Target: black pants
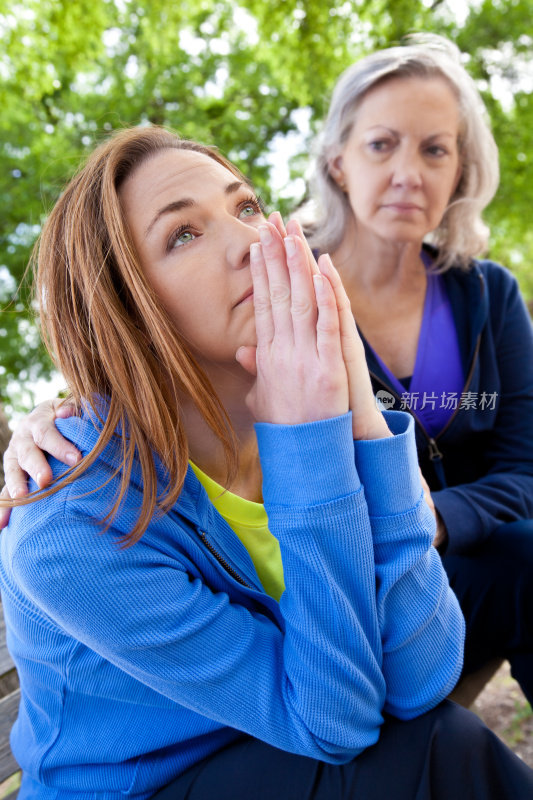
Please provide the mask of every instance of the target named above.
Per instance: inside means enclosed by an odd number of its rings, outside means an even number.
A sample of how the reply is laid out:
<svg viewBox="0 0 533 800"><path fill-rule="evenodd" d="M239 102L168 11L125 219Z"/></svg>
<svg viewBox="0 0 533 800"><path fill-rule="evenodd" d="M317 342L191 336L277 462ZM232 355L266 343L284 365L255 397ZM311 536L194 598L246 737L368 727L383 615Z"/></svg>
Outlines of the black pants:
<svg viewBox="0 0 533 800"><path fill-rule="evenodd" d="M156 795L157 800L531 800L533 796L533 772L470 712L446 700L434 710L412 721L404 722L388 718L383 726L379 741L348 764L336 766L282 751L246 736L196 765Z"/></svg>
<svg viewBox="0 0 533 800"><path fill-rule="evenodd" d="M481 545L465 554L445 556L443 561L451 586L459 600L466 622L466 634L464 674L474 671L493 658L502 657L510 662L512 675L519 683L527 699L533 706L533 520L527 520L501 526Z"/></svg>

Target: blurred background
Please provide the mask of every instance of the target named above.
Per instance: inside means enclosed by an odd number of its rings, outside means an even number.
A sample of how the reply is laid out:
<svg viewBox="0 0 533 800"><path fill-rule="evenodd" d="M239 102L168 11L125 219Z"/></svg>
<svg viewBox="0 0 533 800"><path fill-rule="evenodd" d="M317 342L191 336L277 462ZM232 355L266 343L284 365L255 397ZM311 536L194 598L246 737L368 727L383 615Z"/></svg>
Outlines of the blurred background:
<svg viewBox="0 0 533 800"><path fill-rule="evenodd" d="M127 125L169 124L181 134L217 146L255 182L268 207L287 213L305 198L309 144L326 109L334 82L345 67L365 53L397 42L409 31L433 31L449 36L465 54L465 64L483 92L500 149L502 178L500 190L485 216L492 230L490 255L515 271L527 300L533 299L533 96L533 13L531 0L351 0L284 0L280 2L215 0L0 0L0 409L0 427L6 436L7 423L39 399L56 393L62 381L53 375L50 362L40 345L31 303L31 275L25 275L29 255L44 217L85 153L113 129Z"/></svg>
<svg viewBox="0 0 533 800"><path fill-rule="evenodd" d="M532 309L533 290L533 0L284 0L279 2L215 0L0 0L0 455L6 447L10 423L44 397L55 395L62 385L40 343L31 301L31 275L26 274L27 261L45 215L86 152L113 129L129 125L169 124L182 135L215 145L253 179L268 207L288 213L305 199L310 142L326 109L332 87L342 70L361 55L398 42L408 32L429 31L448 35L464 53L465 66L477 82L488 107L500 152L501 186L485 217L492 230L490 257L512 268ZM491 724L533 763L533 718L521 695L512 698L505 673L486 702Z"/></svg>

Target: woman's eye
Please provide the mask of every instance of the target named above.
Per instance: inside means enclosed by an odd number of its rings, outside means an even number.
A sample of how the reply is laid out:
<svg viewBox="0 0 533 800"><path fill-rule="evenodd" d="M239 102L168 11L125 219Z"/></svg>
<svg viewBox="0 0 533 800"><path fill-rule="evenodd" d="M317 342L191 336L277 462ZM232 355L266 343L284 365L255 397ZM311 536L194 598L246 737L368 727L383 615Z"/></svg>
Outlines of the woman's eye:
<svg viewBox="0 0 533 800"><path fill-rule="evenodd" d="M196 236L190 229L186 228L180 228L172 234L169 240L168 247L169 250L182 246L188 243L196 238Z"/></svg>
<svg viewBox="0 0 533 800"><path fill-rule="evenodd" d="M437 156L437 157L441 156L446 155L447 151L445 148L439 145L432 145L426 148L426 152L431 156Z"/></svg>
<svg viewBox="0 0 533 800"><path fill-rule="evenodd" d="M390 148L391 144L389 140L381 139L377 140L369 141L368 145L370 150L375 153L380 153L384 152Z"/></svg>
<svg viewBox="0 0 533 800"><path fill-rule="evenodd" d="M246 200L239 204L239 216L245 218L254 216L263 213L263 208L262 203L260 199L256 197L251 197L246 199Z"/></svg>

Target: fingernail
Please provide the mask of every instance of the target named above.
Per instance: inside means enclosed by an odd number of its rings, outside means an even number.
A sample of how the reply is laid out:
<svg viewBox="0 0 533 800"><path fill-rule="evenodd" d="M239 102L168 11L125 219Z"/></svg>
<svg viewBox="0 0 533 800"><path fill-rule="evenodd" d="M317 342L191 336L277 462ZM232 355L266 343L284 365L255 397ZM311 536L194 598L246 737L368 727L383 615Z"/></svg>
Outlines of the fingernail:
<svg viewBox="0 0 533 800"><path fill-rule="evenodd" d="M261 243L268 246L272 241L272 235L270 229L266 226L260 226L258 230L260 235Z"/></svg>
<svg viewBox="0 0 533 800"><path fill-rule="evenodd" d="M296 247L295 242L293 237L285 237L284 241L286 252L288 256L293 256L296 252Z"/></svg>
<svg viewBox="0 0 533 800"><path fill-rule="evenodd" d="M332 263L329 254L321 254L318 260L318 268L322 274L325 270L327 271Z"/></svg>
<svg viewBox="0 0 533 800"><path fill-rule="evenodd" d="M324 278L320 275L316 273L312 275L316 294L318 295L324 292Z"/></svg>
<svg viewBox="0 0 533 800"><path fill-rule="evenodd" d="M256 242L255 242L250 245L250 257L252 258L258 258L261 252L261 247L260 243Z"/></svg>
<svg viewBox="0 0 533 800"><path fill-rule="evenodd" d="M14 499L25 495L25 488L20 486L19 486L15 488L11 494L11 497Z"/></svg>
<svg viewBox="0 0 533 800"><path fill-rule="evenodd" d="M74 466L78 461L78 457L76 453L72 452L68 452L65 456L65 460L69 465Z"/></svg>

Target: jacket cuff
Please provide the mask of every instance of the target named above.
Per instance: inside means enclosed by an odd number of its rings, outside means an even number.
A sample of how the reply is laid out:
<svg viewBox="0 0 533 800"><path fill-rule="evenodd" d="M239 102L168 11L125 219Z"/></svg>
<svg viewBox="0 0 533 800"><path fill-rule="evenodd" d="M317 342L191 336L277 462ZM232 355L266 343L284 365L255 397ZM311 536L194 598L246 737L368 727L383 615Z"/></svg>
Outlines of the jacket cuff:
<svg viewBox="0 0 533 800"><path fill-rule="evenodd" d="M383 414L389 429L394 435L387 438L372 440L355 440L354 445L356 468L363 486L370 516L388 516L404 513L415 507L421 499L422 491L414 433L414 420L409 413L397 411L385 411Z"/></svg>
<svg viewBox="0 0 533 800"><path fill-rule="evenodd" d="M442 518L447 530L448 540L443 555L459 554L478 543L483 538L481 521L477 513L468 502L463 499L459 490L449 488L433 492L431 495L436 508Z"/></svg>
<svg viewBox="0 0 533 800"><path fill-rule="evenodd" d="M358 491L361 485L354 463L352 437L352 416L350 412L341 416L325 420L296 425L282 425L267 423L256 423L255 427L263 476L263 499L266 505L306 506L329 502Z"/></svg>

